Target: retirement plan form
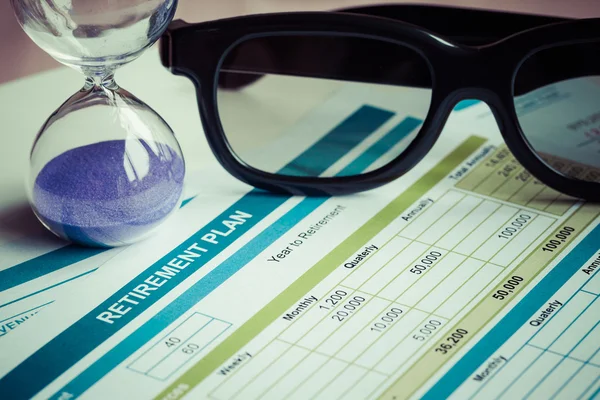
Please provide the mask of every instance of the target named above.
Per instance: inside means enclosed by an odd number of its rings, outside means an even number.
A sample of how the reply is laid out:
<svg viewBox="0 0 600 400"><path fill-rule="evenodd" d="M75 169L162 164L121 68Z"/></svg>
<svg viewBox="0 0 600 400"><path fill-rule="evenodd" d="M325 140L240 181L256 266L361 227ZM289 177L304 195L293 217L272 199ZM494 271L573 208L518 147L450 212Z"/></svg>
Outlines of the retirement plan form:
<svg viewBox="0 0 600 400"><path fill-rule="evenodd" d="M206 184L234 188L195 198L156 236L124 250L72 291L1 342L4 358L0 366L0 393L10 393L11 398L145 398L270 399L547 398L594 398L600 390L599 320L600 204L584 203L551 190L526 172L502 143L487 107L475 105L456 114L429 155L405 176L381 188L352 196L308 198L270 195L244 186L220 170L210 171ZM381 160L370 157L369 149L383 141L399 147L417 131L423 117L410 108L418 99L417 93L405 104L391 94L374 91L351 93L343 88L296 124L319 124L327 135L341 134L358 121L369 124L373 136L326 167L333 175L349 167L361 170ZM533 112L550 112L564 96L552 96ZM345 110L345 119L323 120L323 109ZM583 107L573 112L587 115L597 111ZM566 94L575 87L556 86L555 90ZM563 124L582 116L567 114Z"/></svg>

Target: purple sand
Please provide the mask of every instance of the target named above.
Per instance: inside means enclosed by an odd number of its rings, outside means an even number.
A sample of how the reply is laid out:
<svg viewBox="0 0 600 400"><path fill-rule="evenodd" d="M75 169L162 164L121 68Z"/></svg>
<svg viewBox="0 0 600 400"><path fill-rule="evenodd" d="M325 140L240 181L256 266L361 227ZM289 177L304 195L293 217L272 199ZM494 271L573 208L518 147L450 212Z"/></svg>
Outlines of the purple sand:
<svg viewBox="0 0 600 400"><path fill-rule="evenodd" d="M95 246L115 246L134 242L158 225L177 207L182 193L185 168L183 160L170 146L158 143L149 144L142 140L113 140L87 145L70 150L58 156L45 165L35 180L32 199L34 209L42 221L54 232L65 238L77 243ZM147 157L140 157L140 149Z"/></svg>

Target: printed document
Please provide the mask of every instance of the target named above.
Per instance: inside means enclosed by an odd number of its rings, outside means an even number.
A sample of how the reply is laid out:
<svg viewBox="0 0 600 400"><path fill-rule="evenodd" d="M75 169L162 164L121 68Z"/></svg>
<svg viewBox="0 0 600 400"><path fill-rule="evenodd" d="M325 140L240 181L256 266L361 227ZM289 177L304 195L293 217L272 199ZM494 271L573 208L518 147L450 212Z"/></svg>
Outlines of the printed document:
<svg viewBox="0 0 600 400"><path fill-rule="evenodd" d="M380 188L351 196L310 198L268 194L238 182L221 169L208 172L203 181L210 190L200 194L179 211L158 234L141 243L111 251L99 269L52 298L52 304L0 339L0 393L2 398L73 398L340 399L541 398L590 399L600 394L600 206L561 195L532 177L515 159L503 142L488 107L476 104L455 113L430 153L402 178ZM341 90L300 119L292 129L310 126L329 136L349 131L357 121L372 128L369 137L320 171L334 176L348 168L362 172L387 157L373 158L371 150L384 140L389 149L402 148L414 138L425 117L418 112L419 93L399 99L394 92ZM530 114L556 119L556 110L577 84L555 85L556 96L542 96L525 103ZM557 124L569 125L599 113L591 101L562 115ZM319 141L305 140L303 158L320 153ZM600 149L597 140L588 142L589 154ZM581 129L581 141L589 130Z"/></svg>

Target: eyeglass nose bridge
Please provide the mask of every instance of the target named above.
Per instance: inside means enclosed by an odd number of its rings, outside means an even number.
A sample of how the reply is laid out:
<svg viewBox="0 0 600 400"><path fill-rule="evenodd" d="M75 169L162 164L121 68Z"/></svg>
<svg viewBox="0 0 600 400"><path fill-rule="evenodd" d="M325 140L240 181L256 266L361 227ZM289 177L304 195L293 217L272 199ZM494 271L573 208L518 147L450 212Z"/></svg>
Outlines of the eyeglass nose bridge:
<svg viewBox="0 0 600 400"><path fill-rule="evenodd" d="M485 103L491 109L495 116L500 113L503 116L509 111L507 101L511 99L510 94L510 88L503 93L493 89L485 87L476 87L460 87L448 92L441 98L436 96L438 103L436 107L438 115L436 117L447 116L456 109L458 104L464 101L479 101ZM458 107L459 111L462 108Z"/></svg>
<svg viewBox="0 0 600 400"><path fill-rule="evenodd" d="M506 108L506 96L503 95L492 89L479 87L467 87L458 89L448 93L443 101L443 108L453 110L455 109L458 104L464 101L477 101L482 102L489 106L492 109L498 109L498 110Z"/></svg>
<svg viewBox="0 0 600 400"><path fill-rule="evenodd" d="M489 104L500 105L500 99L498 95L505 97L511 94L512 77L515 66L512 58L506 56L496 48L481 49L471 48L461 48L447 54L443 60L438 58L432 58L433 72L437 82L436 86L449 97L459 101L466 99L476 99L481 100Z"/></svg>
<svg viewBox="0 0 600 400"><path fill-rule="evenodd" d="M462 48L447 54L443 63L438 59L434 60L434 73L440 90L453 109L458 102L469 99L476 99L484 102L494 111L506 111L508 102L512 103L512 86L513 72L515 68L513 57L506 57L504 53L495 47L481 49L473 48Z"/></svg>
<svg viewBox="0 0 600 400"><path fill-rule="evenodd" d="M456 110L456 106L461 102L467 100L476 100L485 103L489 108L493 116L500 131L503 135L510 128L512 119L512 112L507 101L512 101L512 98L510 89L501 92L485 87L459 87L441 96L434 94L432 100L431 109L434 113L429 115L428 120L429 132L436 132L436 137L440 134L452 112Z"/></svg>

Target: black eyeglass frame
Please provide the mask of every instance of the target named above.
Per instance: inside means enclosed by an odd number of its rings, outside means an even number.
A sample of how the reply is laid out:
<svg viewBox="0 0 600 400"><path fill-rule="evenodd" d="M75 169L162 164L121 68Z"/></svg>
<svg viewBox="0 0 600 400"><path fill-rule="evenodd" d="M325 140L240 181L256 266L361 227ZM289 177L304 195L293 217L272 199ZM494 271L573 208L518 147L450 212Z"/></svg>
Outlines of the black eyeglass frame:
<svg viewBox="0 0 600 400"><path fill-rule="evenodd" d="M207 140L214 155L226 170L235 177L255 187L278 193L305 195L340 195L369 190L388 183L400 177L416 165L426 155L436 142L451 111L458 102L467 99L476 99L485 102L491 109L507 146L521 164L538 180L562 193L592 201L600 201L600 183L578 180L559 173L540 159L523 134L516 113L513 90L515 76L522 62L532 54L546 48L585 42L600 42L600 19L564 20L550 17L442 8L417 7L425 17L433 12L447 31L452 21L440 18L441 12L448 10L458 15L479 18L492 18L497 26L503 24L526 27L524 31L501 37L502 32L482 33L482 40L494 40L489 44L466 45L452 38L458 36L463 43L468 36L478 43L477 33L460 34L460 20L455 22L459 27L450 35L442 35L417 25L382 16L366 15L381 13L381 8L369 7L341 12L303 12L254 15L195 24L173 21L161 39L161 62L175 74L186 76L195 84L200 115ZM344 35L385 41L407 47L419 53L428 63L433 82L430 109L417 136L402 154L381 168L361 175L337 177L302 177L272 174L253 168L238 158L228 142L219 117L217 102L218 76L222 62L231 48L250 38L279 34ZM405 15L420 16L412 5L413 12ZM393 6L394 10L407 9L401 6Z"/></svg>

